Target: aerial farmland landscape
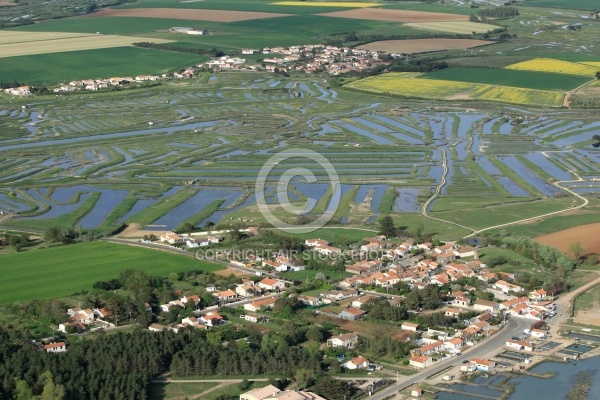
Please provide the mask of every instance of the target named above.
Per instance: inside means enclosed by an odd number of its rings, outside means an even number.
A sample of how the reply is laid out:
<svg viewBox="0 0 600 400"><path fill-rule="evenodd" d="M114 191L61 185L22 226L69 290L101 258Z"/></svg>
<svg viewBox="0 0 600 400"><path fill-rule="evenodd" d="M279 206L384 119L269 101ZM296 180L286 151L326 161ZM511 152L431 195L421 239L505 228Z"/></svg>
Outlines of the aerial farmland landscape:
<svg viewBox="0 0 600 400"><path fill-rule="evenodd" d="M593 0L283 1L247 0L201 0L73 1L0 0L0 299L0 399L331 400L368 399L515 400L538 398L582 400L600 398L600 383L595 377L600 349L600 7Z"/></svg>

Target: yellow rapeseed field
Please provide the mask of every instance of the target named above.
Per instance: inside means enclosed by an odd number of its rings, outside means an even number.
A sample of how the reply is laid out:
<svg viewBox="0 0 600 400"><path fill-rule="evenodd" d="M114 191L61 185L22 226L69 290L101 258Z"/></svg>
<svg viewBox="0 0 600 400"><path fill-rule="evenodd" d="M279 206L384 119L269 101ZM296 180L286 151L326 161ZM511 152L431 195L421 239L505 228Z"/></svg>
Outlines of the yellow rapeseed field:
<svg viewBox="0 0 600 400"><path fill-rule="evenodd" d="M575 75L589 76L590 78L594 76L598 69L588 65L577 63L546 58L537 58L531 60L509 65L505 69L538 71L559 73Z"/></svg>
<svg viewBox="0 0 600 400"><path fill-rule="evenodd" d="M308 1L306 2L300 1L285 1L281 2L276 2L272 4L278 5L299 6L331 7L337 7L360 8L374 7L381 5L375 3L353 2L312 2Z"/></svg>
<svg viewBox="0 0 600 400"><path fill-rule="evenodd" d="M84 50L117 47L131 46L135 42L151 41L157 43L167 43L173 41L161 39L150 39L139 37L130 36L102 35L98 34L83 36L79 35L75 37L66 37L48 40L40 39L32 41L23 42L2 40L2 34L0 34L0 58L29 55L53 53Z"/></svg>
<svg viewBox="0 0 600 400"><path fill-rule="evenodd" d="M480 88L471 94L472 98L477 99L510 103L527 105L550 106L560 106L563 104L564 94L556 92L521 88L514 87L500 86L485 85L485 87Z"/></svg>
<svg viewBox="0 0 600 400"><path fill-rule="evenodd" d="M499 28L493 25L482 23L477 23L466 21L445 21L443 22L423 22L407 23L403 25L418 29L447 32L461 34L471 34L472 32L483 33Z"/></svg>
<svg viewBox="0 0 600 400"><path fill-rule="evenodd" d="M454 96L461 95L467 95L477 89L480 85L470 83L440 80L421 79L416 77L404 77L407 75L392 73L366 78L348 84L348 87L371 92L392 94L410 97L414 97L436 99L443 99Z"/></svg>
<svg viewBox="0 0 600 400"><path fill-rule="evenodd" d="M600 61L594 61L592 62L581 62L578 64L588 65L596 68L600 68Z"/></svg>

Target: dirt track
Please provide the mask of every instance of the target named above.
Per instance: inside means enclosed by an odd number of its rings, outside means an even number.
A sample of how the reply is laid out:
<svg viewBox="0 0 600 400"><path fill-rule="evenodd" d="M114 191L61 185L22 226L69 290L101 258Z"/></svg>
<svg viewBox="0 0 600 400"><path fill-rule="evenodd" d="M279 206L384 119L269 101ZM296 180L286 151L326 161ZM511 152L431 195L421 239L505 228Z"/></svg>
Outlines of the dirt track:
<svg viewBox="0 0 600 400"><path fill-rule="evenodd" d="M468 16L462 15L444 13L428 12L405 10L375 9L371 8L357 9L319 14L321 16L370 20L378 21L399 22L409 23L412 22L433 22L456 21L468 21Z"/></svg>
<svg viewBox="0 0 600 400"><path fill-rule="evenodd" d="M290 14L285 14L258 12L232 11L214 10L192 9L160 8L138 8L134 9L105 9L89 15L89 17L135 17L158 18L205 21L220 22L233 22L249 20L288 16Z"/></svg>
<svg viewBox="0 0 600 400"><path fill-rule="evenodd" d="M555 247L568 254L573 257L568 248L571 244L580 241L585 250L584 254L596 254L600 257L600 223L593 224L584 225L537 237L535 240L540 243Z"/></svg>
<svg viewBox="0 0 600 400"><path fill-rule="evenodd" d="M461 49L466 49L493 43L488 41L467 39L449 39L438 38L434 39L420 39L398 40L389 40L374 42L359 46L358 48L373 51L399 52L404 53L418 53L434 51Z"/></svg>

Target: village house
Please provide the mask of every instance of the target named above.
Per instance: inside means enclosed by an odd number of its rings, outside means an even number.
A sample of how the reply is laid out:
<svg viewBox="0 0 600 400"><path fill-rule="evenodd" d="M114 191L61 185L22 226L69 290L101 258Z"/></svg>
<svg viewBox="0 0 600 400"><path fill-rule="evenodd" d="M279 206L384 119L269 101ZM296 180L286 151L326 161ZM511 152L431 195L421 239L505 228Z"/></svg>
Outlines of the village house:
<svg viewBox="0 0 600 400"><path fill-rule="evenodd" d="M495 366L495 362L488 360L477 358L472 358L470 361L474 363L476 367L477 370L485 372L491 372L491 371Z"/></svg>
<svg viewBox="0 0 600 400"><path fill-rule="evenodd" d="M547 292L543 289L539 289L529 293L529 297L531 300L538 301L545 301L547 297Z"/></svg>
<svg viewBox="0 0 600 400"><path fill-rule="evenodd" d="M238 296L237 293L230 289L228 289L228 290L216 292L211 295L217 300L221 302L227 302L235 300Z"/></svg>
<svg viewBox="0 0 600 400"><path fill-rule="evenodd" d="M419 326L418 324L406 321L402 323L401 328L403 330L408 331L417 332Z"/></svg>
<svg viewBox="0 0 600 400"><path fill-rule="evenodd" d="M444 347L444 345L442 341L437 340L431 343L425 345L417 349L415 349L415 353L419 353L422 355L429 355L440 352Z"/></svg>
<svg viewBox="0 0 600 400"><path fill-rule="evenodd" d="M264 278L264 279L258 282L257 285L262 289L266 291L276 291L281 290L285 288L285 283L282 281L276 279L270 278Z"/></svg>
<svg viewBox="0 0 600 400"><path fill-rule="evenodd" d="M453 338L444 342L444 348L449 349L447 350L455 351L460 350L464 345L464 341L460 338Z"/></svg>
<svg viewBox="0 0 600 400"><path fill-rule="evenodd" d="M374 297L366 296L362 296L355 299L353 300L351 304L351 306L356 308L360 308L367 303L372 299L374 299Z"/></svg>
<svg viewBox="0 0 600 400"><path fill-rule="evenodd" d="M159 240L163 243L168 243L172 245L174 244L181 243L183 242L183 238L175 233L170 231L162 233L159 237Z"/></svg>
<svg viewBox="0 0 600 400"><path fill-rule="evenodd" d="M505 346L515 350L522 350L532 352L534 348L532 344L529 342L510 339L507 339Z"/></svg>
<svg viewBox="0 0 600 400"><path fill-rule="evenodd" d="M350 320L357 320L363 317L366 313L366 312L360 309L354 307L350 307L346 309L345 309L338 314L338 318Z"/></svg>
<svg viewBox="0 0 600 400"><path fill-rule="evenodd" d="M284 272L288 270L288 266L279 262L275 261L266 260L262 260L262 266L265 267L269 267L278 272Z"/></svg>
<svg viewBox="0 0 600 400"><path fill-rule="evenodd" d="M65 342L52 342L54 343L47 344L43 346L43 350L44 350L48 353L54 353L65 352L67 351Z"/></svg>
<svg viewBox="0 0 600 400"><path fill-rule="evenodd" d="M241 284L236 286L235 291L239 296L244 297L249 297L257 295L262 294L263 290L260 286L252 284L253 283L248 283L246 284Z"/></svg>
<svg viewBox="0 0 600 400"><path fill-rule="evenodd" d="M348 333L330 337L327 341L327 346L332 347L338 347L353 348L358 342L358 335L355 333Z"/></svg>
<svg viewBox="0 0 600 400"><path fill-rule="evenodd" d="M516 293L520 293L524 289L522 287L507 282L503 280L499 280L493 284L492 287L506 294L510 292L511 291Z"/></svg>
<svg viewBox="0 0 600 400"><path fill-rule="evenodd" d="M382 244L378 242L371 242L360 246L360 251L366 253L379 250L382 248Z"/></svg>
<svg viewBox="0 0 600 400"><path fill-rule="evenodd" d="M147 329L153 332L160 332L166 329L167 329L167 327L163 325L155 323L152 323Z"/></svg>
<svg viewBox="0 0 600 400"><path fill-rule="evenodd" d="M359 292L354 289L347 289L342 291L336 290L325 291L320 294L321 300L322 298L323 303L327 304L344 300L353 297L358 296Z"/></svg>
<svg viewBox="0 0 600 400"><path fill-rule="evenodd" d="M375 271L379 269L383 266L383 262L378 259L376 260L363 260L355 263L345 268L346 272L357 274L362 274L367 272L371 272Z"/></svg>
<svg viewBox="0 0 600 400"><path fill-rule="evenodd" d="M497 303L492 301L481 299L476 299L473 305L474 310L478 311L482 311L494 313L498 313L500 305Z"/></svg>
<svg viewBox="0 0 600 400"><path fill-rule="evenodd" d="M266 322L269 320L267 318L261 315L255 313L249 312L248 312L244 315L244 319L249 322L257 323L261 323Z"/></svg>
<svg viewBox="0 0 600 400"><path fill-rule="evenodd" d="M445 311L445 316L451 317L454 318L459 318L462 312L460 309L452 308L447 308Z"/></svg>
<svg viewBox="0 0 600 400"><path fill-rule="evenodd" d="M539 329L531 329L531 337L541 339L545 339L547 335L547 333L545 330Z"/></svg>
<svg viewBox="0 0 600 400"><path fill-rule="evenodd" d="M210 327L214 327L219 325L223 322L223 318L217 313L211 311L199 317L200 322L205 325Z"/></svg>
<svg viewBox="0 0 600 400"><path fill-rule="evenodd" d="M425 368L431 366L434 362L432 357L425 355L421 355L423 356L413 356L409 358L409 364L414 367L417 368Z"/></svg>
<svg viewBox="0 0 600 400"><path fill-rule="evenodd" d="M342 250L340 248L329 246L314 246L313 249L317 252L324 255L332 255L341 254Z"/></svg>
<svg viewBox="0 0 600 400"><path fill-rule="evenodd" d="M160 308L162 312L168 312L170 309L172 307L177 306L175 307L185 308L185 304L179 300L173 300L168 303L160 305Z"/></svg>
<svg viewBox="0 0 600 400"><path fill-rule="evenodd" d="M306 240L305 241L305 245L309 247L322 246L327 246L330 244L327 240L319 239L308 239Z"/></svg>
<svg viewBox="0 0 600 400"><path fill-rule="evenodd" d="M343 368L344 367L351 370L368 368L369 364L370 364L368 360L363 357L359 356L355 357L343 364Z"/></svg>
<svg viewBox="0 0 600 400"><path fill-rule="evenodd" d="M322 300L318 297L305 295L299 295L298 298L304 305L311 306L315 307L320 305Z"/></svg>
<svg viewBox="0 0 600 400"><path fill-rule="evenodd" d="M266 299L258 300L251 303L248 303L244 305L244 309L248 311L255 312L266 309L272 309L277 300L277 298L268 298Z"/></svg>

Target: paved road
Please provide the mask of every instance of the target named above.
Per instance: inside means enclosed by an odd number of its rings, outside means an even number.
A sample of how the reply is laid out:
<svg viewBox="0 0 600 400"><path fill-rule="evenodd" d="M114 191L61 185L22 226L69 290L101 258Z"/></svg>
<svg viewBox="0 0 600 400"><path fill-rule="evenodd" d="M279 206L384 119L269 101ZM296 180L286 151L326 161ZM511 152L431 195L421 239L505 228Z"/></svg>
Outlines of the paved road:
<svg viewBox="0 0 600 400"><path fill-rule="evenodd" d="M459 357L453 357L440 362L433 367L428 368L416 374L409 376L400 376L397 382L378 392L372 395L369 399L376 400L381 400L389 396L395 395L398 391L441 371L451 366L459 365L464 359L471 358L489 358L503 348L507 339L522 334L524 329L529 328L533 320L518 318L509 318L505 327L494 335L471 348L462 352L464 353Z"/></svg>

